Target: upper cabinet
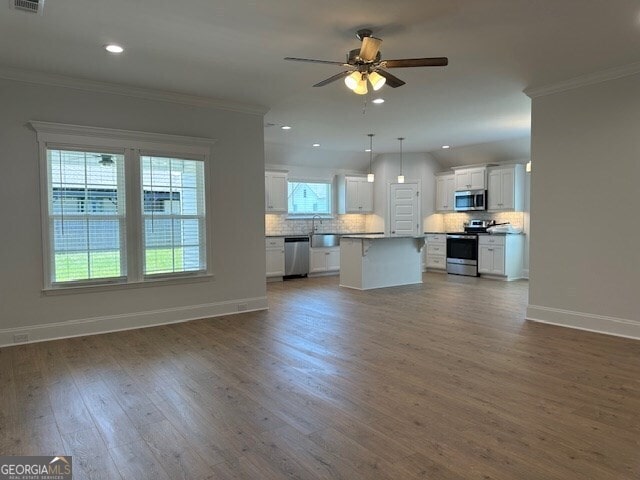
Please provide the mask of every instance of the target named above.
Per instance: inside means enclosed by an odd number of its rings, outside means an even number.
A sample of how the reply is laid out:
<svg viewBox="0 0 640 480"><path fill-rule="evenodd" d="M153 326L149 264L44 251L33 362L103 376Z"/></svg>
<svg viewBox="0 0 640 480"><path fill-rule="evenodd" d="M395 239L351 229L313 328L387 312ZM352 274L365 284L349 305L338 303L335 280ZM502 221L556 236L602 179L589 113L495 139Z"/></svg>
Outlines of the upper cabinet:
<svg viewBox="0 0 640 480"><path fill-rule="evenodd" d="M474 190L486 190L486 167L474 167L470 168L456 169L454 174L455 176L455 191Z"/></svg>
<svg viewBox="0 0 640 480"><path fill-rule="evenodd" d="M354 176L338 176L338 214L355 213L373 213L373 183L368 182L366 177Z"/></svg>
<svg viewBox="0 0 640 480"><path fill-rule="evenodd" d="M265 171L265 213L287 213L287 172L279 172Z"/></svg>
<svg viewBox="0 0 640 480"><path fill-rule="evenodd" d="M522 211L524 207L525 173L525 169L524 165L518 164L490 167L487 174L488 178L487 209L491 211Z"/></svg>
<svg viewBox="0 0 640 480"><path fill-rule="evenodd" d="M445 175L440 175L436 176L436 211L454 211L455 174L447 174Z"/></svg>

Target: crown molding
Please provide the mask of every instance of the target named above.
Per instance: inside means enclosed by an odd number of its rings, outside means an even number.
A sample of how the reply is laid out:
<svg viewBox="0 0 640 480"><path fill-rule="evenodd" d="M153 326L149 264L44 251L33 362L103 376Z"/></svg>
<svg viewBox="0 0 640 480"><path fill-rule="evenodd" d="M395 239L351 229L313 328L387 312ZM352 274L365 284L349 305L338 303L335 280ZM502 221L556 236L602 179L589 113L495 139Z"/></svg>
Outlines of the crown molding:
<svg viewBox="0 0 640 480"><path fill-rule="evenodd" d="M577 77L556 83L539 87L529 88L525 89L524 93L531 98L539 97L553 94L589 85L600 83L633 75L640 73L640 62L638 62L593 73Z"/></svg>
<svg viewBox="0 0 640 480"><path fill-rule="evenodd" d="M79 90L101 93L112 94L187 105L199 107L212 108L264 116L270 109L260 105L246 104L207 97L185 94L174 92L91 80L28 70L0 66L0 78L20 82L69 88Z"/></svg>

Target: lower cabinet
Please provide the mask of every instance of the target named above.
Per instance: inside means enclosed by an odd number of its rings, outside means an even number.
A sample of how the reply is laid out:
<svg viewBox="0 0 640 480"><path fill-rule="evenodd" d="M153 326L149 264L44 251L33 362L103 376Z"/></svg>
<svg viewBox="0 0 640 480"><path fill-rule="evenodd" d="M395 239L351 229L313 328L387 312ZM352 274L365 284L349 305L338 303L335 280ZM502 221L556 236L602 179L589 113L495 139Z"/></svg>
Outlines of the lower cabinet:
<svg viewBox="0 0 640 480"><path fill-rule="evenodd" d="M329 248L310 248L310 273L335 273L339 272L340 266L340 247L331 247Z"/></svg>
<svg viewBox="0 0 640 480"><path fill-rule="evenodd" d="M431 270L439 270L446 271L446 234L426 234L425 255L425 268Z"/></svg>
<svg viewBox="0 0 640 480"><path fill-rule="evenodd" d="M284 238L266 238L266 278L284 276L285 270Z"/></svg>
<svg viewBox="0 0 640 480"><path fill-rule="evenodd" d="M478 244L478 272L484 276L495 277L504 280L511 280L523 278L524 235L488 235L480 234Z"/></svg>

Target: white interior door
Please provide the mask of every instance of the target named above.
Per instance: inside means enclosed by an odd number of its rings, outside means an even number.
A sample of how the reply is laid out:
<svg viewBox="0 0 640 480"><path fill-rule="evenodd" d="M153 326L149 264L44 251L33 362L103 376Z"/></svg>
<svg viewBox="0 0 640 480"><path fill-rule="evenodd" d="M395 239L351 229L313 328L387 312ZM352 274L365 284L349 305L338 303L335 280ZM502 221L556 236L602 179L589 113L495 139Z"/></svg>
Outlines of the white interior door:
<svg viewBox="0 0 640 480"><path fill-rule="evenodd" d="M393 236L416 235L420 233L420 206L418 188L417 183L411 183L397 184L395 183L390 185L389 197L390 199L390 234Z"/></svg>

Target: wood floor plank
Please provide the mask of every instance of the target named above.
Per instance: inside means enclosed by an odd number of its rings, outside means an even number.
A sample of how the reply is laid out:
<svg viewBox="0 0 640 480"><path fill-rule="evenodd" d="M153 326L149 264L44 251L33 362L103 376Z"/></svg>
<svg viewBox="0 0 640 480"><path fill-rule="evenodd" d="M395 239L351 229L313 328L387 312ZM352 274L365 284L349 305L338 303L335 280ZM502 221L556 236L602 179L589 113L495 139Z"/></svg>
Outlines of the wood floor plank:
<svg viewBox="0 0 640 480"><path fill-rule="evenodd" d="M122 478L126 480L173 480L166 472L161 464L154 456L144 441L141 440L116 447L110 449L110 454Z"/></svg>
<svg viewBox="0 0 640 480"><path fill-rule="evenodd" d="M65 447L65 452L73 457L74 478L80 478L88 480L119 480L122 478L117 469L112 459L106 446L96 428L92 428L85 430L77 430L63 435L63 440Z"/></svg>
<svg viewBox="0 0 640 480"><path fill-rule="evenodd" d="M119 446L126 445L141 440L140 436L133 423L119 404L116 398L102 381L84 383L80 388L84 401L94 421L96 426L108 448L113 448Z"/></svg>
<svg viewBox="0 0 640 480"><path fill-rule="evenodd" d="M172 480L202 480L215 478L211 472L209 466L198 454L193 451L186 441L166 419L158 423L147 424L140 427L142 436L153 454Z"/></svg>
<svg viewBox="0 0 640 480"><path fill-rule="evenodd" d="M269 310L135 330L0 349L0 452L8 454L73 454L78 478L116 478L313 479L554 480L638 480L640 470L640 342L524 321L528 286L526 282L499 282L427 273L421 285L362 291L339 288L337 276L268 283Z"/></svg>

